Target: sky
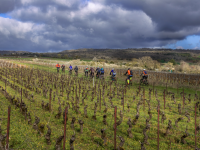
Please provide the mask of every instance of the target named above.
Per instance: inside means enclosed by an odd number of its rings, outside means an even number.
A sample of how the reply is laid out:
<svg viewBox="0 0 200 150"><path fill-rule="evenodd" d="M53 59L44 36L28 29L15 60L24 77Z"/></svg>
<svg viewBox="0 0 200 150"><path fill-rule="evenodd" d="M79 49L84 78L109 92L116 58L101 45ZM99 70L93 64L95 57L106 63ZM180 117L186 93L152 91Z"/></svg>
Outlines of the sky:
<svg viewBox="0 0 200 150"><path fill-rule="evenodd" d="M200 10L199 8L200 4L199 0L122 0L0 0L0 50L9 50L39 52L58 52L64 50L87 48L97 48L95 49L108 48L112 49L119 48L123 49L130 48L160 48L183 49L200 49Z"/></svg>

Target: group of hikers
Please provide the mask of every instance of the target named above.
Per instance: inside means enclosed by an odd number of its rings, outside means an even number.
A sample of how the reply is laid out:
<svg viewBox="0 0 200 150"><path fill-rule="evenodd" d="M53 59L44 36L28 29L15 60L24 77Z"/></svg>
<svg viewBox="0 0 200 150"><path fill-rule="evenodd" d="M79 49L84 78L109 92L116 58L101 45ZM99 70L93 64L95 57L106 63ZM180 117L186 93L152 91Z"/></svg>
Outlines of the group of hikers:
<svg viewBox="0 0 200 150"><path fill-rule="evenodd" d="M84 70L85 76L88 77L88 73L92 79L93 78L96 71L96 78L104 79L104 74L105 72L103 68L97 67L96 70L92 67L89 68L87 65L86 68ZM127 84L131 84L130 83L132 80L133 75L133 71L129 68L128 69L124 75L128 75L127 80L126 78ZM142 77L142 81L146 81L147 82L148 75L146 70L144 68L143 71L141 75ZM116 81L116 72L114 68L112 68L112 70L110 72L111 77L112 81ZM60 66L59 62L56 66L57 70L58 74L59 73L59 69L61 68L63 73L64 71L65 73L65 65ZM74 71L75 71L75 75L79 76L78 75L78 68L79 67L75 66ZM73 68L71 64L70 63L69 69L69 73L72 74Z"/></svg>
<svg viewBox="0 0 200 150"><path fill-rule="evenodd" d="M60 65L58 62L56 66L57 70L57 73L59 73L60 67L62 70L62 72L65 72L65 65L64 64L61 66ZM69 69L69 73L72 74L72 72L73 68L71 64L70 63ZM76 75L78 75L78 68L76 65L74 69Z"/></svg>
<svg viewBox="0 0 200 150"><path fill-rule="evenodd" d="M93 67L90 67L90 70L88 66L86 66L85 70L84 68L85 76L88 77L88 73L90 73L90 77L94 77L95 71L96 73L96 78L104 78L104 69L102 68L97 67L96 71Z"/></svg>

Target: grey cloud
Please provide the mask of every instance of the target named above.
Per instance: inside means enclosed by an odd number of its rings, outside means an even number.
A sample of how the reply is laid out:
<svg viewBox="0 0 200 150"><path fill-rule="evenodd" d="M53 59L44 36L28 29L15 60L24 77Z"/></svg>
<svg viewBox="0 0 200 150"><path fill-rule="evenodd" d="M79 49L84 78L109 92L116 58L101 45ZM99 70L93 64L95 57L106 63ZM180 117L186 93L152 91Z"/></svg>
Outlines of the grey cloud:
<svg viewBox="0 0 200 150"><path fill-rule="evenodd" d="M131 47L134 42L135 46L139 46L143 42L139 41L138 34L143 35L151 35L154 31L154 27L150 18L146 14L141 11L135 11L123 10L119 7L106 7L102 5L98 5L92 4L95 6L82 7L84 8L73 12L75 17L71 17L70 12L66 10L65 11L55 10L51 10L47 13L41 11L37 7L32 7L32 10L25 8L14 11L12 15L22 20L29 21L33 20L39 23L44 22L46 34L41 34L44 38L54 41L59 41L63 43L70 43L70 48L77 47L75 48L84 47L92 47L96 48L105 47ZM92 7L97 7L98 11L92 9ZM52 22L52 18L55 18L55 23ZM129 16L133 16L135 17L126 18ZM40 21L34 20L34 18L38 19Z"/></svg>
<svg viewBox="0 0 200 150"><path fill-rule="evenodd" d="M171 44L179 40L183 39L188 35L200 33L200 20L197 18L200 11L198 7L200 3L196 0L192 1L180 0L175 1L169 0L122 0L92 0L89 2L84 2L81 0L22 0L17 4L13 4L12 9L8 10L13 19L8 20L3 24L0 23L0 38L5 42L0 42L0 49L14 49L37 51L58 51L67 49L86 48L118 48L141 47L161 47L167 44ZM21 23L18 29L12 30L16 23ZM2 27L6 28L8 30L4 30ZM13 44L7 44L11 42Z"/></svg>
<svg viewBox="0 0 200 150"><path fill-rule="evenodd" d="M49 8L49 6L51 6L55 7L60 10L74 10L78 9L79 3L80 5L81 0L21 0L21 7L28 7L32 6L40 8L43 12L47 12Z"/></svg>
<svg viewBox="0 0 200 150"><path fill-rule="evenodd" d="M11 11L15 9L15 7L20 5L20 0L0 0L0 15L2 13L6 13Z"/></svg>
<svg viewBox="0 0 200 150"><path fill-rule="evenodd" d="M144 11L147 15L151 17L154 22L157 23L158 30L161 31L177 31L182 29L187 26L194 27L199 26L200 24L199 16L200 12L199 5L200 7L200 1L198 0L189 1L187 0L175 0L177 1L171 0L122 0L124 1L118 0L105 0L104 3L108 5L117 5L121 6L126 9L133 10L138 9Z"/></svg>

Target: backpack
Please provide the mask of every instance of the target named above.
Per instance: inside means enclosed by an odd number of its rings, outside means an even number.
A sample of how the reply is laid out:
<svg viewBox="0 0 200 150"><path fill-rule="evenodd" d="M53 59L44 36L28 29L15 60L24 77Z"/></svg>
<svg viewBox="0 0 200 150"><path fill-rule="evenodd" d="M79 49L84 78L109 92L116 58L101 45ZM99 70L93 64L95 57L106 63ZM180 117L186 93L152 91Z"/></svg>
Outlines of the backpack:
<svg viewBox="0 0 200 150"><path fill-rule="evenodd" d="M88 68L87 68L84 70L88 72Z"/></svg>
<svg viewBox="0 0 200 150"><path fill-rule="evenodd" d="M113 72L113 76L117 75L116 74L116 72Z"/></svg>
<svg viewBox="0 0 200 150"><path fill-rule="evenodd" d="M89 70L93 73L94 73L94 69L92 68Z"/></svg>
<svg viewBox="0 0 200 150"><path fill-rule="evenodd" d="M132 69L131 71L130 69L130 74L133 75Z"/></svg>
<svg viewBox="0 0 200 150"><path fill-rule="evenodd" d="M104 69L102 67L101 69L101 73L104 73Z"/></svg>

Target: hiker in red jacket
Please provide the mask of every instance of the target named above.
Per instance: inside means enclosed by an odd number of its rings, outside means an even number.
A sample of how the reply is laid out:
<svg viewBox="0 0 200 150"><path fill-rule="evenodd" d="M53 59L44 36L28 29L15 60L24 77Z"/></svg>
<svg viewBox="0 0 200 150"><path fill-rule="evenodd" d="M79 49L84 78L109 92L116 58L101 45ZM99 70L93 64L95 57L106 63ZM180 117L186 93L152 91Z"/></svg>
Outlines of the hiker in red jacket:
<svg viewBox="0 0 200 150"><path fill-rule="evenodd" d="M58 62L56 66L57 70L57 73L59 73L60 65Z"/></svg>

